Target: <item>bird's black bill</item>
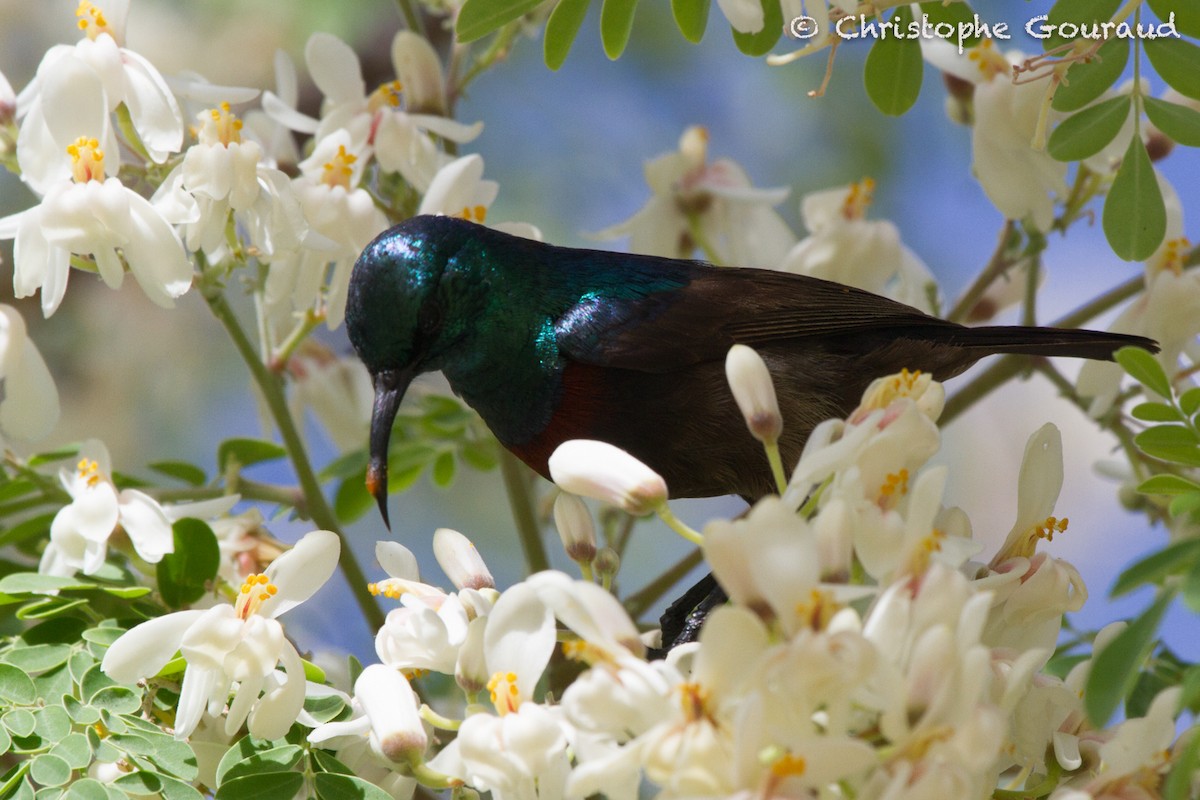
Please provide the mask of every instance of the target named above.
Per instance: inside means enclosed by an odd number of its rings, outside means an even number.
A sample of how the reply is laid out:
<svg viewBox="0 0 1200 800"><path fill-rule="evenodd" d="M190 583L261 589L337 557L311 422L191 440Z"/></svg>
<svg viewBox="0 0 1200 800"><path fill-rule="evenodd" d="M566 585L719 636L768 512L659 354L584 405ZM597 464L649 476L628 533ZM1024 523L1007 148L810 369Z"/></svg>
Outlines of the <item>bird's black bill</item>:
<svg viewBox="0 0 1200 800"><path fill-rule="evenodd" d="M366 477L366 486L369 492L376 500L386 526L390 529L387 506L388 484L388 455L391 431L398 408L413 377L412 373L406 370L384 370L374 375L374 389L375 393L369 440L370 457Z"/></svg>

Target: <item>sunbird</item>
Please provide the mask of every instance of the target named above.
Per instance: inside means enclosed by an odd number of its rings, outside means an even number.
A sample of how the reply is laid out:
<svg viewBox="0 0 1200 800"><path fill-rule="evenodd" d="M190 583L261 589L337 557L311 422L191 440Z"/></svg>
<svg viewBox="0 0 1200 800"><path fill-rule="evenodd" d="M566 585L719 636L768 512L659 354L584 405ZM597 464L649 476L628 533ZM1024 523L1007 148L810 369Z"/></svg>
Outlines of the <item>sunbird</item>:
<svg viewBox="0 0 1200 800"><path fill-rule="evenodd" d="M535 471L549 479L547 460L559 444L570 439L597 439L626 450L663 476L672 498L737 494L751 502L777 490L761 444L749 435L726 379L725 357L735 342L755 348L770 369L784 423L779 443L784 465L795 464L812 429L824 419L848 415L873 379L908 368L945 381L989 354L1006 353L1111 360L1116 349L1132 344L1155 352L1157 344L1143 337L1096 331L1016 326L965 327L869 292L812 277L761 269L713 266L697 261L556 246L508 234L450 216L416 216L378 235L358 257L349 285L346 319L350 341L373 378L374 392L367 485L387 523L387 459L393 419L411 381L420 374L440 369L454 391L482 417L500 443Z"/></svg>

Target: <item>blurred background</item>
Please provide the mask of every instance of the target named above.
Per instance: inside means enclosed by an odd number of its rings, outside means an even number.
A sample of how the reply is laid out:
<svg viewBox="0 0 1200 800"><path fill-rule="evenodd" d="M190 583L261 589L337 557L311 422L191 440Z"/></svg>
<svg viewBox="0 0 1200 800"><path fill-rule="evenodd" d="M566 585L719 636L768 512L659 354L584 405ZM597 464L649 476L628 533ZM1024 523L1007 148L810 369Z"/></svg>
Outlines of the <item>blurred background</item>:
<svg viewBox="0 0 1200 800"><path fill-rule="evenodd" d="M703 43L692 46L676 31L666 3L642 3L626 55L612 63L602 53L594 7L561 71L551 72L543 65L540 39L520 38L509 57L474 82L458 108L461 121L486 123L482 135L462 150L484 156L487 176L501 185L488 220L533 222L552 243L622 249L622 242L596 243L588 234L628 218L650 197L641 172L644 162L676 147L681 132L692 123L708 127L710 158L731 157L745 168L756 186L792 188L780 211L799 237L805 233L797 208L803 194L871 176L878 182L870 218L890 218L939 280L944 298L952 302L990 257L1003 221L970 175L970 131L947 120L940 75L928 66L919 104L902 118L885 117L870 105L861 84L865 42L843 44L826 97L809 98L826 68L824 55L777 69L739 54L715 5ZM77 271L62 307L51 321L42 321L37 301L18 303L59 385L65 412L49 446L95 436L108 443L118 470L136 474L150 461L182 457L214 470L216 443L231 436L259 436L262 428L245 371L200 298L187 295L171 313L153 306L136 287L114 293ZM967 511L989 558L1015 521L1017 470L1027 437L1048 420L1063 430L1066 480L1056 513L1070 518L1070 529L1049 547L1078 566L1092 594L1074 624L1089 629L1140 611L1150 602L1145 593L1110 602L1106 593L1122 567L1163 543L1167 534L1119 506L1112 483L1094 470L1094 463L1117 454L1115 439L1101 432L1042 379L1005 386L945 429L939 462L952 470L945 501ZM126 43L168 74L194 69L216 83L273 88L272 59L280 47L297 61L310 114L319 100L303 71L303 48L310 33L327 30L349 41L378 78L391 78L388 48L402 21L394 1L369 0L340 5L316 0L204 1L132 0ZM474 539L502 587L522 577L520 554L499 475L462 470L454 486L440 491L424 480L392 504L393 535L419 555L429 582L445 583L431 557L430 538L435 527L454 527ZM1051 320L1142 270L1113 256L1096 221L1052 239L1044 261L1048 276L1038 305L1041 320ZM73 1L0 0L0 69L18 91L28 82L47 46L77 40ZM301 649L330 644L373 660L372 640L339 585L326 590L326 602L305 605ZM648 524L630 548L620 579L631 592L689 549L662 526ZM975 0L983 19L1009 21L1015 36L1005 46L1033 53L1041 47L1021 31L1025 20L1050 8L1049 0L1021 3ZM1190 209L1200 201L1196 155L1178 151L1159 164ZM1175 607L1169 617L1169 644L1188 659L1200 658L1194 617ZM388 535L373 512L350 529L369 576L382 577L373 559L373 542ZM740 500L676 501L676 513L697 527L713 516L740 513ZM12 175L0 174L0 217L28 207L36 200ZM318 468L338 455L315 425L308 432ZM310 526L279 519L271 530L292 542ZM336 352L351 352L342 330L325 337ZM7 265L0 274L0 300L13 303ZM268 480L290 480L276 465L250 474ZM548 546L558 566L569 566L551 532ZM2 242L0 256L11 265L11 242ZM1079 365L1063 362L1060 369L1074 377ZM1114 313L1091 324L1104 328ZM971 377L950 383L950 394Z"/></svg>

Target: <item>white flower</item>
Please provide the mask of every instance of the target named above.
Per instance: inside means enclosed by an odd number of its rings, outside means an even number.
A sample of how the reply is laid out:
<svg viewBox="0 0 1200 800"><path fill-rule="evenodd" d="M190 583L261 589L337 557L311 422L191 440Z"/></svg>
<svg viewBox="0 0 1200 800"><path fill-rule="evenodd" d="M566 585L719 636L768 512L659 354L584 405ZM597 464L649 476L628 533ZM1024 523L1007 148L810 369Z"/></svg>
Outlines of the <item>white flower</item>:
<svg viewBox="0 0 1200 800"><path fill-rule="evenodd" d="M373 154L384 171L397 171L418 191L425 192L438 169L452 159L436 147L431 136L461 144L472 141L482 131L482 123L467 126L439 114L409 113L400 106L407 97L412 107L442 112L444 108L442 78L436 55L422 37L402 31L393 39L392 58L398 80L386 82L367 95L358 58L348 45L328 33L315 33L306 44L305 58L314 81L326 97L320 122L295 111L293 99L264 93L263 109L282 124L320 139L344 128L364 149L364 159Z"/></svg>
<svg viewBox="0 0 1200 800"><path fill-rule="evenodd" d="M74 61L66 61L61 71L47 75L43 82L55 98L54 114L46 118L41 150L55 153L44 160L62 168L58 179L43 185L45 194L40 205L0 220L0 238L14 238L14 293L25 298L41 288L43 313L48 317L56 310L65 293L72 254L91 256L102 280L112 288L120 288L124 277L122 257L149 298L167 308L191 286L192 270L177 234L148 201L106 173L116 167L117 150L95 71ZM31 151L21 148L18 157Z"/></svg>
<svg viewBox="0 0 1200 800"><path fill-rule="evenodd" d="M418 214L439 214L458 217L481 224L485 221L488 210L498 194L498 183L483 179L484 161L480 155L471 154L448 162L442 166L432 180L418 210ZM491 226L504 232L540 241L542 237L539 229L527 223L510 223Z"/></svg>
<svg viewBox="0 0 1200 800"><path fill-rule="evenodd" d="M867 178L858 183L806 195L801 204L802 216L810 234L792 248L778 268L785 271L831 280L888 296L931 313L937 288L932 275L918 257L901 242L899 232L894 224L885 220L866 220L866 211L872 201L874 180Z"/></svg>
<svg viewBox="0 0 1200 800"><path fill-rule="evenodd" d="M1062 443L1059 431L1053 424L1047 423L1031 436L1026 446L1019 475L1018 490L1018 506L1016 519L1004 543L992 561L993 568L1013 557L1032 558L1038 539L1052 540L1054 534L1066 530L1068 520L1053 517L1054 508L1061 490L1063 481Z"/></svg>
<svg viewBox="0 0 1200 800"><path fill-rule="evenodd" d="M58 421L60 410L58 393L46 363L32 340L28 337L24 320L13 307L0 303L0 384L3 388L3 398L0 402L0 431L4 436L26 441L41 439L50 432Z"/></svg>
<svg viewBox="0 0 1200 800"><path fill-rule="evenodd" d="M636 516L646 515L665 505L667 500L667 487L662 478L647 466L621 449L607 443L593 440L570 440L558 446L547 462L552 479L560 488L571 493L603 501Z"/></svg>
<svg viewBox="0 0 1200 800"><path fill-rule="evenodd" d="M373 397L373 390L369 373L358 358L338 357L325 345L307 338L297 349L287 364L288 373L293 378L289 398L289 407L294 418L300 423L306 408L311 410L321 424L329 438L340 452L347 452L362 445L368 435Z"/></svg>
<svg viewBox="0 0 1200 800"><path fill-rule="evenodd" d="M62 112L71 97L61 93L56 77L64 73L76 73L82 69L91 73L94 94L100 99L106 114L124 104L147 154L156 162L162 163L168 154L179 151L183 141L184 123L178 104L161 75L144 57L122 46L128 0L105 0L99 4L81 0L76 12L80 29L87 35L74 46L60 45L50 48L42 59L35 78L20 95L20 106L28 110L18 150L35 143L43 124ZM39 192L38 182L49 177L35 168L32 173L24 176ZM26 172L26 162L23 157L22 170Z"/></svg>
<svg viewBox="0 0 1200 800"><path fill-rule="evenodd" d="M1044 82L1036 81L1015 84L1012 79L1012 66L1026 60L1021 52L1000 53L989 38L959 57L950 42L921 39L923 56L945 72L975 84L973 97L974 119L972 138L973 170L990 201L1006 218L1021 220L1030 219L1039 230L1046 231L1053 221L1055 199L1065 193L1067 163L1053 159L1035 140L1045 94Z"/></svg>
<svg viewBox="0 0 1200 800"><path fill-rule="evenodd" d="M681 136L678 152L666 154L648 163L645 168L646 179L653 193L648 203L631 218L598 233L601 238L631 237L630 248L635 252L667 257L690 258L699 246L709 259L724 265L777 268L796 238L772 207L783 201L789 193L787 189L754 189L741 167L726 158L707 164L707 131L701 127L690 127Z"/></svg>
<svg viewBox="0 0 1200 800"><path fill-rule="evenodd" d="M74 469L63 468L59 477L73 501L58 512L51 524L50 539L39 566L40 573L69 576L79 571L89 574L96 572L104 562L109 538L119 525L125 530L140 557L153 564L174 550L171 523L161 505L144 493L133 489L117 490L111 479L111 463L107 448L97 440L89 440L81 447L79 460Z"/></svg>
<svg viewBox="0 0 1200 800"><path fill-rule="evenodd" d="M111 679L127 684L154 675L180 650L187 662L175 722L175 738L185 739L193 732L206 710L211 717L221 715L234 683L238 686L226 713L225 732L233 735L247 719L251 735L267 739L282 737L300 713L306 692L302 660L275 618L311 597L335 571L341 547L337 535L327 531L315 531L305 535L294 548L270 565L265 574L253 576L244 583L235 605L222 604L205 610L185 610L160 617L131 628L109 647L101 667ZM286 675L281 676L276 667L281 661Z"/></svg>
<svg viewBox="0 0 1200 800"><path fill-rule="evenodd" d="M297 248L306 227L302 211L286 175L265 162L262 147L256 142L242 137L242 121L234 115L228 102L222 102L220 106L198 113L197 142L188 149L180 166L167 177L155 195L154 202L175 222L184 224L188 248L201 251L218 260L228 247L227 230L230 212L244 230L257 254L268 257Z"/></svg>
<svg viewBox="0 0 1200 800"><path fill-rule="evenodd" d="M596 557L596 543L595 528L591 515L586 506L577 496L561 491L555 499L553 512L556 526L565 551L573 561L588 564Z"/></svg>

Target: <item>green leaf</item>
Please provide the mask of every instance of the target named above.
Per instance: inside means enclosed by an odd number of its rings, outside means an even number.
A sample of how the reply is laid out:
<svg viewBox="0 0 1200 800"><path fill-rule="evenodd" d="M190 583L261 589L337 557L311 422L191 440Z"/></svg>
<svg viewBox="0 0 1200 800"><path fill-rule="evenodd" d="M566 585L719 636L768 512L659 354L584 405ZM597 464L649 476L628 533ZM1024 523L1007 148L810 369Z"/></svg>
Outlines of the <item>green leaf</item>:
<svg viewBox="0 0 1200 800"><path fill-rule="evenodd" d="M87 624L84 620L78 618L70 617L51 620L41 623L26 631L21 635L21 639L28 644L72 644L78 641Z"/></svg>
<svg viewBox="0 0 1200 800"><path fill-rule="evenodd" d="M976 31L975 15L970 5L966 2L954 2L947 5L939 0L920 3L920 10L928 19L930 25L935 26L941 23L952 25L955 31ZM974 35L962 37L961 46L968 49L977 46L983 37ZM955 39L955 44L960 43Z"/></svg>
<svg viewBox="0 0 1200 800"><path fill-rule="evenodd" d="M318 799L323 800L391 800L391 795L376 785L355 776L322 772L314 775L314 783Z"/></svg>
<svg viewBox="0 0 1200 800"><path fill-rule="evenodd" d="M13 744L11 736L6 728L0 725L0 756L2 756L8 752ZM4 796L1 793L0 796Z"/></svg>
<svg viewBox="0 0 1200 800"><path fill-rule="evenodd" d="M310 752L316 768L320 772L348 775L352 775L353 771L331 754L325 751L313 748Z"/></svg>
<svg viewBox="0 0 1200 800"><path fill-rule="evenodd" d="M50 618L67 612L75 608L88 604L88 600L81 598L59 597L50 597L23 606L16 614L18 619L27 620Z"/></svg>
<svg viewBox="0 0 1200 800"><path fill-rule="evenodd" d="M348 478L356 475L360 477L364 474L368 464L368 455L366 449L358 449L349 452L339 457L322 469L319 476L323 481L335 478Z"/></svg>
<svg viewBox="0 0 1200 800"><path fill-rule="evenodd" d="M30 705L38 698L33 680L21 669L10 664L0 664L0 698L10 705Z"/></svg>
<svg viewBox="0 0 1200 800"><path fill-rule="evenodd" d="M1047 152L1058 161L1076 161L1085 159L1097 153L1114 140L1131 113L1132 99L1129 95L1120 95L1093 105L1067 118L1054 129L1047 144Z"/></svg>
<svg viewBox="0 0 1200 800"><path fill-rule="evenodd" d="M80 696L89 703L96 694L107 687L119 685L104 673L99 662L86 671L80 683Z"/></svg>
<svg viewBox="0 0 1200 800"><path fill-rule="evenodd" d="M1154 604L1116 636L1108 645L1095 654L1084 692L1084 705L1089 718L1097 728L1105 726L1123 699L1136 683L1140 668L1152 649L1158 627L1172 599L1173 592L1161 591Z"/></svg>
<svg viewBox="0 0 1200 800"><path fill-rule="evenodd" d="M864 80L866 91L873 104L882 112L889 115L901 115L913 106L919 94L923 75L923 64L919 40L886 36L876 40L869 51L864 67ZM890 18L890 24L906 27L912 20L912 14L908 6L901 6Z"/></svg>
<svg viewBox="0 0 1200 800"><path fill-rule="evenodd" d="M1054 111L1068 112L1080 109L1098 99L1123 73L1129 58L1131 47L1129 40L1121 38L1113 38L1102 45L1090 61L1076 62L1066 71L1064 83L1057 88L1052 104Z"/></svg>
<svg viewBox="0 0 1200 800"><path fill-rule="evenodd" d="M1195 99L1200 99L1200 46L1182 39L1169 37L1143 40L1143 47L1152 65L1165 82L1185 96Z"/></svg>
<svg viewBox="0 0 1200 800"><path fill-rule="evenodd" d="M1190 800L1194 778L1200 768L1200 736L1192 735L1186 744L1175 750L1173 759L1174 763L1163 787L1163 800Z"/></svg>
<svg viewBox="0 0 1200 800"><path fill-rule="evenodd" d="M1200 492L1200 484L1182 476L1167 474L1153 476L1140 484L1137 488L1138 493L1157 495L1175 495L1190 492Z"/></svg>
<svg viewBox="0 0 1200 800"><path fill-rule="evenodd" d="M141 794L156 795L162 790L162 783L158 775L149 771L139 770L118 777L112 784L128 794L137 795Z"/></svg>
<svg viewBox="0 0 1200 800"><path fill-rule="evenodd" d="M35 719L33 713L25 709L11 709L0 718L0 723L15 736L26 737L32 734L35 726Z"/></svg>
<svg viewBox="0 0 1200 800"><path fill-rule="evenodd" d="M1193 37L1200 37L1200 6L1192 0L1148 0L1148 5L1163 22L1169 22L1173 13L1176 29L1179 33Z"/></svg>
<svg viewBox="0 0 1200 800"><path fill-rule="evenodd" d="M72 731L72 722L65 709L59 705L49 705L34 711L35 725L34 733L46 742L52 744L56 743L64 739Z"/></svg>
<svg viewBox="0 0 1200 800"><path fill-rule="evenodd" d="M1142 99L1149 120L1167 136L1177 143L1191 147L1200 147L1200 111L1188 107L1147 96Z"/></svg>
<svg viewBox="0 0 1200 800"><path fill-rule="evenodd" d="M1121 0L1058 0L1049 11L1048 18L1043 24L1056 27L1052 35L1043 40L1043 48L1049 50L1072 42L1064 38L1058 32L1058 27L1065 23L1090 25L1097 22L1110 21L1117 10ZM1039 24L1035 22L1035 30L1039 30Z"/></svg>
<svg viewBox="0 0 1200 800"><path fill-rule="evenodd" d="M73 578L64 577L28 572L10 573L0 580L0 593L13 595L24 594L45 594L52 593L67 589L84 589L95 588L93 584Z"/></svg>
<svg viewBox="0 0 1200 800"><path fill-rule="evenodd" d="M1200 613L1200 560L1197 560L1185 574L1181 589L1182 598L1185 603L1193 612Z"/></svg>
<svg viewBox="0 0 1200 800"><path fill-rule="evenodd" d="M467 0L460 9L455 28L457 38L460 43L467 43L479 39L528 13L539 6L544 0Z"/></svg>
<svg viewBox="0 0 1200 800"><path fill-rule="evenodd" d="M481 471L489 471L495 468L498 464L495 442L490 440L464 442L459 451L459 455L463 461L475 469Z"/></svg>
<svg viewBox="0 0 1200 800"><path fill-rule="evenodd" d="M22 521L0 533L0 546L18 544L29 539L47 536L51 524L57 512L48 512Z"/></svg>
<svg viewBox="0 0 1200 800"><path fill-rule="evenodd" d="M334 511L340 521L347 523L353 522L363 516L374 504L374 499L366 489L363 475L341 481L334 496Z"/></svg>
<svg viewBox="0 0 1200 800"><path fill-rule="evenodd" d="M75 770L86 768L93 759L87 738L83 733L73 732L63 737L51 750L51 754L58 756L68 763L71 768Z"/></svg>
<svg viewBox="0 0 1200 800"><path fill-rule="evenodd" d="M1133 136L1106 199L1103 211L1103 226L1107 239L1117 256L1125 260L1144 260L1154 253L1165 237L1166 229L1166 214L1164 200L1151 161L1141 137Z"/></svg>
<svg viewBox="0 0 1200 800"><path fill-rule="evenodd" d="M118 800L124 800L127 796L115 789L111 791L103 784L94 778L85 778L71 782L63 800Z"/></svg>
<svg viewBox="0 0 1200 800"><path fill-rule="evenodd" d="M61 786L67 783L70 779L72 772L70 765L60 757L48 754L43 754L34 757L30 769L30 777L36 783L46 787L55 786Z"/></svg>
<svg viewBox="0 0 1200 800"><path fill-rule="evenodd" d="M548 18L545 26L543 47L545 64L552 70L558 70L564 62L586 16L591 0L560 0Z"/></svg>
<svg viewBox="0 0 1200 800"><path fill-rule="evenodd" d="M1179 422L1183 421L1183 416L1179 410L1168 404L1156 402L1145 402L1137 405L1130 412L1135 419L1151 422Z"/></svg>
<svg viewBox="0 0 1200 800"><path fill-rule="evenodd" d="M21 669L27 673L40 673L54 668L67 662L71 652L70 646L59 644L40 644L11 650L4 656L4 661Z"/></svg>
<svg viewBox="0 0 1200 800"><path fill-rule="evenodd" d="M433 467L431 474L431 478L434 484L439 487L444 488L448 487L453 481L456 470L455 460L452 452L447 451L440 454L435 461Z"/></svg>
<svg viewBox="0 0 1200 800"><path fill-rule="evenodd" d="M101 719L100 712L91 706L83 704L79 700L69 695L63 698L63 705L74 724L82 726L86 726L93 725Z"/></svg>
<svg viewBox="0 0 1200 800"><path fill-rule="evenodd" d="M600 23L602 44L606 55L610 60L617 60L623 52L629 40L633 26L633 22L638 0L603 0Z"/></svg>
<svg viewBox="0 0 1200 800"><path fill-rule="evenodd" d="M306 698L303 707L305 711L320 723L325 723L335 718L345 709L346 705L342 699L334 694L323 697L312 697Z"/></svg>
<svg viewBox="0 0 1200 800"><path fill-rule="evenodd" d="M34 455L27 461L29 468L35 468L46 464L68 459L73 458L79 454L80 444L73 444Z"/></svg>
<svg viewBox="0 0 1200 800"><path fill-rule="evenodd" d="M287 453L284 447L277 443L265 440L248 438L232 438L221 442L218 448L217 461L220 469L224 472L232 458L238 465L242 467L285 457Z"/></svg>
<svg viewBox="0 0 1200 800"><path fill-rule="evenodd" d="M303 785L304 776L297 772L269 772L242 777L222 784L215 793L216 800L291 800Z"/></svg>
<svg viewBox="0 0 1200 800"><path fill-rule="evenodd" d="M774 46L782 34L783 28L782 8L778 0L761 0L764 16L763 28L755 33L744 33L731 29L735 44L741 52L752 57L758 57L767 54Z"/></svg>
<svg viewBox="0 0 1200 800"><path fill-rule="evenodd" d="M95 693L89 701L90 705L101 710L106 710L114 714L130 714L139 710L142 700L141 696L125 686L113 686L103 688Z"/></svg>
<svg viewBox="0 0 1200 800"><path fill-rule="evenodd" d="M207 482L206 473L199 467L188 462L180 461L160 461L148 464L149 468L158 472L194 486L200 486Z"/></svg>
<svg viewBox="0 0 1200 800"><path fill-rule="evenodd" d="M1179 398L1179 405L1184 414L1191 416L1200 408L1200 387L1195 387L1184 392Z"/></svg>
<svg viewBox="0 0 1200 800"><path fill-rule="evenodd" d="M1166 547L1127 567L1121 574L1112 588L1111 595L1116 598L1148 583L1160 583L1165 578L1186 571L1189 565L1200 559L1200 540L1194 539L1175 543Z"/></svg>
<svg viewBox="0 0 1200 800"><path fill-rule="evenodd" d="M169 607L177 609L190 604L201 598L207 590L207 584L215 578L220 564L220 551L215 535L210 527L203 521L192 518L184 518L173 523L172 528L174 551L165 555L158 563L156 570L159 592Z"/></svg>
<svg viewBox="0 0 1200 800"><path fill-rule="evenodd" d="M411 487L420 477L424 470L424 465L419 465L402 470L394 471L389 470L388 479L388 493L399 493L404 491Z"/></svg>
<svg viewBox="0 0 1200 800"><path fill-rule="evenodd" d="M163 785L161 796L163 800L204 800L210 795L201 795L199 791L188 783L168 776L160 776Z"/></svg>
<svg viewBox="0 0 1200 800"><path fill-rule="evenodd" d="M1127 373L1140 383L1162 397L1171 397L1170 381L1163 367L1151 353L1141 348L1135 347L1123 347L1114 354L1114 358Z"/></svg>
<svg viewBox="0 0 1200 800"><path fill-rule="evenodd" d="M221 786L246 776L274 772L281 772L290 771L300 760L304 753L304 749L296 745L288 744L252 754L230 767L223 775L221 779Z"/></svg>
<svg viewBox="0 0 1200 800"><path fill-rule="evenodd" d="M699 43L702 39L705 31L710 9L710 0L671 0L671 6L674 19L680 31L687 40L693 43Z"/></svg>

